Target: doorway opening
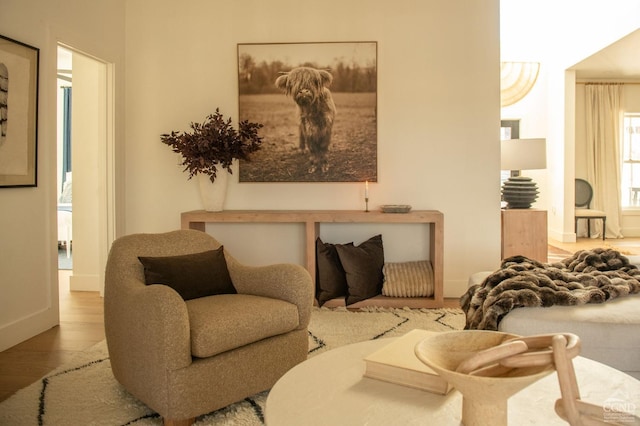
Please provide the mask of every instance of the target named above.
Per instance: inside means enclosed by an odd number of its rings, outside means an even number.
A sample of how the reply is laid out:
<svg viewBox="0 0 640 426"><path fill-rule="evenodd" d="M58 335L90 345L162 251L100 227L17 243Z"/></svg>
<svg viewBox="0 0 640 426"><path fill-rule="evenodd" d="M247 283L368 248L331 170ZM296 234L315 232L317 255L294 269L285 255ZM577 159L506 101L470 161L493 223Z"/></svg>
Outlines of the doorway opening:
<svg viewBox="0 0 640 426"><path fill-rule="evenodd" d="M57 182L56 188L58 233L58 275L60 292L72 290L103 292L104 268L109 247L113 239L115 222L113 192L114 161L113 150L113 107L114 103L113 68L111 64L64 45L58 45L58 89Z"/></svg>
<svg viewBox="0 0 640 426"><path fill-rule="evenodd" d="M60 280L60 284L68 289L69 277L73 268L72 247L72 225L73 221L72 186L72 161L71 140L72 100L72 51L59 46L57 58L57 106L57 121L58 125L57 148L57 182L56 189L57 193L58 253L58 268L65 280Z"/></svg>

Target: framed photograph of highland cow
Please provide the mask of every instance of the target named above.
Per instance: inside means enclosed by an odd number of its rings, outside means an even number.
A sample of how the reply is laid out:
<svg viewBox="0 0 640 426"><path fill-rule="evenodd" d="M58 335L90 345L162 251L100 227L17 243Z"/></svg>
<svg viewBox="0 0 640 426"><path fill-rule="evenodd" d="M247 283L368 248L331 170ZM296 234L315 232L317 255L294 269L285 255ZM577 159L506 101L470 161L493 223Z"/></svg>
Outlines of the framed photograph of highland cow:
<svg viewBox="0 0 640 426"><path fill-rule="evenodd" d="M252 154L249 161L241 160L239 166L239 182L377 182L377 42L320 42L316 43L278 43L238 44L239 119L263 124L260 134L263 138L262 149Z"/></svg>
<svg viewBox="0 0 640 426"><path fill-rule="evenodd" d="M39 49L0 35L0 187L22 187L37 186L37 117Z"/></svg>

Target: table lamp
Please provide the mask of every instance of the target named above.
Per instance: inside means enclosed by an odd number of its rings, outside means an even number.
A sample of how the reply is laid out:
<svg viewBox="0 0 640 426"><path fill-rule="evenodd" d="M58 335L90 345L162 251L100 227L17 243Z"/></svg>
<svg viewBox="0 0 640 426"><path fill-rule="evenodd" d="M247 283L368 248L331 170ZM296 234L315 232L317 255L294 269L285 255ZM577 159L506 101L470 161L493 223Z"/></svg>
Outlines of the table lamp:
<svg viewBox="0 0 640 426"><path fill-rule="evenodd" d="M536 183L529 177L521 176L520 170L546 169L546 139L542 138L536 139L513 139L501 141L501 170L511 170L511 175L509 179L504 182L502 189L502 198L507 204L506 209L529 209L538 197L538 192Z"/></svg>

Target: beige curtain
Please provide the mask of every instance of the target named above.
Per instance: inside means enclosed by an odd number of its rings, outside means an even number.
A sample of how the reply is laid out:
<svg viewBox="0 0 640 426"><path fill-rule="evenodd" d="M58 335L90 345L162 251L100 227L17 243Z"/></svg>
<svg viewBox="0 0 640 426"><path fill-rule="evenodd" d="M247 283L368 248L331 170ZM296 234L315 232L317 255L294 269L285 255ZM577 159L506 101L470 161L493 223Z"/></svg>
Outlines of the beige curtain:
<svg viewBox="0 0 640 426"><path fill-rule="evenodd" d="M605 211L607 218L606 238L622 238L621 230L620 157L619 152L620 122L621 118L620 101L622 90L622 84L585 84L586 114L587 179L592 185L594 192L591 208ZM602 238L602 230L601 221L592 221L592 237L597 238Z"/></svg>

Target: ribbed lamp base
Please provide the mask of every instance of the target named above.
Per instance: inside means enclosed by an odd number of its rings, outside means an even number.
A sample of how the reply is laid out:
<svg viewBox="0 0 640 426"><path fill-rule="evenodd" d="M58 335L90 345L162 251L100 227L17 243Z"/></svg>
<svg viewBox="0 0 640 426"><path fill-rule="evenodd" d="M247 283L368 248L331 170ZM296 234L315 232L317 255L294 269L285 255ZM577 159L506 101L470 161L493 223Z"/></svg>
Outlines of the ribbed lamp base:
<svg viewBox="0 0 640 426"><path fill-rule="evenodd" d="M513 176L504 182L502 189L502 198L507 204L506 209L526 209L531 207L538 197L537 185L531 178L522 176Z"/></svg>

